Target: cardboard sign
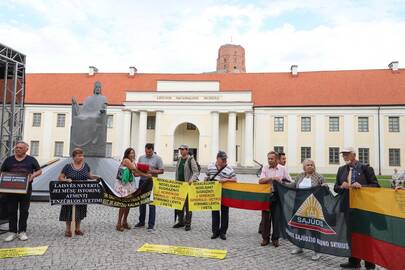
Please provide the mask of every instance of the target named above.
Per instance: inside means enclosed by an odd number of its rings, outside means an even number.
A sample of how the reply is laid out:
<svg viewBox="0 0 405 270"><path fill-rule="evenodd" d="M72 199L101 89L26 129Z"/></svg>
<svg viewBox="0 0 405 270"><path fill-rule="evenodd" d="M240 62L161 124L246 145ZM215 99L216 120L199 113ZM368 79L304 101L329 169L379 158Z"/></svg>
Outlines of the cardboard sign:
<svg viewBox="0 0 405 270"><path fill-rule="evenodd" d="M211 249L197 248L181 246L162 245L152 244L148 244L146 243L136 251L141 252L149 252L169 254L184 256L200 257L205 258L224 259L227 254L227 250L215 250Z"/></svg>
<svg viewBox="0 0 405 270"><path fill-rule="evenodd" d="M28 178L27 174L17 173L13 173L3 172L0 177L0 192L3 193L9 193L26 194L29 186Z"/></svg>
<svg viewBox="0 0 405 270"><path fill-rule="evenodd" d="M98 204L102 204L102 186L98 182L94 181L75 181L70 183L57 181L51 181L49 186L50 198L51 205L75 205Z"/></svg>

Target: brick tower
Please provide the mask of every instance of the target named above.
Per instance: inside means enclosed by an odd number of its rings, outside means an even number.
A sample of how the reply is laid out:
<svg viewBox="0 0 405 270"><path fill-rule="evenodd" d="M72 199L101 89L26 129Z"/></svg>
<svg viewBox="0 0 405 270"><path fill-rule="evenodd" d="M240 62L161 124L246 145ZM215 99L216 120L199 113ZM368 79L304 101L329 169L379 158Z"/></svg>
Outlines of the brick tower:
<svg viewBox="0 0 405 270"><path fill-rule="evenodd" d="M218 52L217 65L216 72L234 73L242 73L246 72L245 63L245 51L243 47L239 45L225 44L220 47Z"/></svg>

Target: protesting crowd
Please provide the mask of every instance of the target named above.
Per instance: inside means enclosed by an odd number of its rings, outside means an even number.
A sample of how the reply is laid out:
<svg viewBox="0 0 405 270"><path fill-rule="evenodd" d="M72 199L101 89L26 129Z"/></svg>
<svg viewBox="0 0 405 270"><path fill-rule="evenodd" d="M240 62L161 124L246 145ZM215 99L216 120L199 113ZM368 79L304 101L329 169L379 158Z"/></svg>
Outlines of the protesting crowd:
<svg viewBox="0 0 405 270"><path fill-rule="evenodd" d="M263 167L257 184L270 184L271 188L267 210L262 210L261 220L258 230L262 237L261 246L271 245L275 248L280 246L279 238L285 236L280 230L282 206L278 193L277 186L282 185L290 188L303 189L318 187L328 188L325 178L316 171L316 163L310 159L304 159L302 172L292 178L288 171L286 154L270 151L267 156L268 164ZM28 145L24 142L17 142L15 149L15 154L4 161L1 167L1 172L18 173L27 173L29 183L27 194L7 194L7 201L9 224L9 235L3 240L10 242L17 238L23 241L29 239L26 233L32 187L32 181L41 174L41 169L35 158L27 155ZM164 173L163 160L155 153L153 144L146 144L145 153L137 159L134 148L126 149L119 167L114 189L120 196L125 197L135 192L137 188L134 184L136 178L139 177L138 187ZM360 163L356 158L356 154L353 148L349 147L341 151L345 164L338 169L333 190L339 195L350 189L360 189L364 187L380 187L373 169L368 165ZM72 161L64 166L59 176L58 180L62 182L69 182L100 179L99 175L94 175L90 167L85 161L85 154L82 149L77 148L72 153ZM200 167L197 161L189 152L189 147L184 144L179 147L180 156L176 163L175 180L190 183L199 181ZM209 164L203 181L217 181L222 184L237 182L237 176L233 168L227 162L227 154L223 151L218 151L216 160ZM221 204L220 210L212 211L212 232L211 239L219 239L226 240L229 223L229 206ZM151 204L141 204L139 208L139 221L134 227L139 228L147 226L148 231L153 231L155 227L156 215L156 206ZM177 221L172 228L182 228L186 231L191 231L192 213L189 208L188 198L185 199L183 210L174 210ZM63 205L60 211L59 220L66 223L65 237L72 237L72 205ZM75 235L83 236L84 232L81 228L81 221L86 217L87 205L75 205L74 231ZM118 211L116 230L120 232L131 229L128 219L130 208L122 207ZM350 257L347 263L341 264L341 268L360 268L360 258ZM403 189L403 181L398 173L393 180L393 189ZM291 254L298 254L303 252L303 248L298 246L291 250ZM365 268L374 269L376 264L365 260ZM312 260L319 260L321 254L314 249ZM147 208L149 213L147 223L146 218Z"/></svg>

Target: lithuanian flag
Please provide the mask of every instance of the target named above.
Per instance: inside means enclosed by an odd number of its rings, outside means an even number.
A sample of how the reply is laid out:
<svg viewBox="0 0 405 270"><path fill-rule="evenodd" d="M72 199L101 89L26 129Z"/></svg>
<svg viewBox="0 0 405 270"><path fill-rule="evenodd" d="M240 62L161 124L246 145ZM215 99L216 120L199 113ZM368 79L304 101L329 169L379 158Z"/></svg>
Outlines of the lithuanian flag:
<svg viewBox="0 0 405 270"><path fill-rule="evenodd" d="M389 269L405 269L405 191L401 190L396 191L391 189L379 188L363 188L359 189L350 189L350 220L352 235L352 256L366 260L382 266Z"/></svg>
<svg viewBox="0 0 405 270"><path fill-rule="evenodd" d="M270 203L269 201L271 188L270 184L261 184L239 183L224 183L222 186L222 204L230 207L251 210L269 210Z"/></svg>

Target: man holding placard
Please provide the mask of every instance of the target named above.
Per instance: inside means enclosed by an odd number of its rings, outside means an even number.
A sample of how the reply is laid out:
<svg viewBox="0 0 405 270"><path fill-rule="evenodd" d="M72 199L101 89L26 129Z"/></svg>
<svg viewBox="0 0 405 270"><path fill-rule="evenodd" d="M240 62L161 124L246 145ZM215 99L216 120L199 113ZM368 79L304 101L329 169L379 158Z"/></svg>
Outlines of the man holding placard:
<svg viewBox="0 0 405 270"><path fill-rule="evenodd" d="M38 161L33 157L26 154L28 150L28 144L22 141L16 142L15 151L15 155L5 159L1 167L2 181L5 173L9 176L13 174L21 176L22 175L26 176L28 186L23 194L13 193L7 193L6 198L8 211L9 225L9 235L3 240L7 242L13 241L17 236L20 240L24 241L28 239L26 232L28 215L29 215L29 209L32 190L32 183L33 179L42 174ZM19 220L18 217L18 208L19 210ZM17 226L17 219L18 221L18 229Z"/></svg>

